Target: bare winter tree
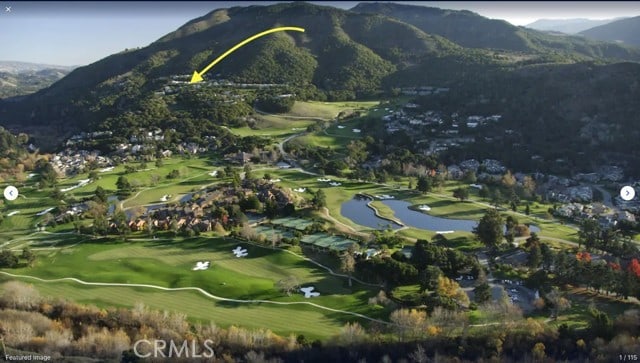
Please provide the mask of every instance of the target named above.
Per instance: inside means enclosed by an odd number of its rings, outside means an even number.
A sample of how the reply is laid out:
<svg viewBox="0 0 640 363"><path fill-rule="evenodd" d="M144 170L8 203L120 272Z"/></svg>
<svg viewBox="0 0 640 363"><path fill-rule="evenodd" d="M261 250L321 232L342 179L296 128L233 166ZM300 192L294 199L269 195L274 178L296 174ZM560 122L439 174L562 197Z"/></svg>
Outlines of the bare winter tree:
<svg viewBox="0 0 640 363"><path fill-rule="evenodd" d="M551 292L546 295L546 297L551 304L553 305L552 309L553 317L557 318L560 313L565 310L571 307L570 301L564 297L557 287L554 287Z"/></svg>
<svg viewBox="0 0 640 363"><path fill-rule="evenodd" d="M352 274L355 270L355 266L356 264L355 259L354 259L352 250L347 250L341 257L341 271L342 271L348 275L349 288L350 287L352 286Z"/></svg>
<svg viewBox="0 0 640 363"><path fill-rule="evenodd" d="M11 281L3 284L2 289L3 293L0 296L0 306L15 309L24 309L28 310L36 306L41 302L41 298L37 290L32 285L28 285L17 281Z"/></svg>
<svg viewBox="0 0 640 363"><path fill-rule="evenodd" d="M353 344L357 344L363 342L366 338L366 332L361 325L356 322L352 323L346 323L341 330L341 331L337 338L339 342L344 343L348 345Z"/></svg>
<svg viewBox="0 0 640 363"><path fill-rule="evenodd" d="M409 359L413 362L418 363L424 363L428 362L428 358L425 349L420 345L419 344L414 352L413 352L409 355Z"/></svg>
<svg viewBox="0 0 640 363"><path fill-rule="evenodd" d="M390 320L394 325L393 330L400 336L402 342L407 336L412 337L424 329L427 317L425 312L412 309L398 309L391 313Z"/></svg>
<svg viewBox="0 0 640 363"><path fill-rule="evenodd" d="M290 296L292 292L296 290L300 285L298 279L294 276L290 276L286 278L281 280L279 280L276 284L279 290L287 294L287 296Z"/></svg>

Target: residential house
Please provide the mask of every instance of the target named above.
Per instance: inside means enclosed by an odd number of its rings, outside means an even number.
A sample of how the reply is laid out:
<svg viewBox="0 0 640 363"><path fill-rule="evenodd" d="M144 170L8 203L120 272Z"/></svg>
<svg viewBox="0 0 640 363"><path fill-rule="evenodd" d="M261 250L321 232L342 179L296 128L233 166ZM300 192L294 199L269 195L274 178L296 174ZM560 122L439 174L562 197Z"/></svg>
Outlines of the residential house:
<svg viewBox="0 0 640 363"><path fill-rule="evenodd" d="M135 220L130 221L128 225L131 230L134 231L139 231L143 230L146 226L146 221L143 219L139 219L134 221Z"/></svg>
<svg viewBox="0 0 640 363"><path fill-rule="evenodd" d="M461 168L457 165L454 164L449 166L448 165L447 170L448 174L451 179L458 180L462 178L464 173Z"/></svg>
<svg viewBox="0 0 640 363"><path fill-rule="evenodd" d="M635 215L627 211L623 211L616 216L616 217L618 221L623 221L635 223L636 222L636 218Z"/></svg>

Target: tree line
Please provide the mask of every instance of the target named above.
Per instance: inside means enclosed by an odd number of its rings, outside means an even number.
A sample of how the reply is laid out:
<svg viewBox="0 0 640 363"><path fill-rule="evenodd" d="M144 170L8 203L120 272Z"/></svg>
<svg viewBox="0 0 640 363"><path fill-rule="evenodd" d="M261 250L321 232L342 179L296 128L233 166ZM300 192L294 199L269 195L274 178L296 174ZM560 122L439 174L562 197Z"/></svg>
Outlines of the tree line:
<svg viewBox="0 0 640 363"><path fill-rule="evenodd" d="M373 362L406 360L416 362L424 362L434 359L447 361L472 360L512 360L521 361L562 360L583 361L603 357L618 357L619 351L636 350L640 348L636 338L640 332L640 312L631 309L618 319L612 319L605 313L592 308L588 329L577 330L564 324L556 328L539 321L527 319L502 309L500 304L485 308L485 314L498 314L501 318L495 326L472 327L465 313L449 312L445 309L435 309L430 314L420 310L398 309L391 314L391 325L387 327L373 325L366 327L356 322L347 322L330 338L324 341L310 339L302 335L281 336L266 329L250 330L235 326L221 327L210 321L189 321L184 314L153 310L139 303L132 308L113 308L103 309L62 300L42 297L32 285L11 281L2 285L0 297L0 330L3 335L2 355L25 351L50 355L55 359L71 356L89 357L126 362L142 362L134 354L132 345L139 339L175 339L179 345L186 340L193 340L201 346L206 339L213 340L216 357L230 362L347 361ZM376 301L385 302L384 296L380 295ZM168 355L168 347L163 351Z"/></svg>

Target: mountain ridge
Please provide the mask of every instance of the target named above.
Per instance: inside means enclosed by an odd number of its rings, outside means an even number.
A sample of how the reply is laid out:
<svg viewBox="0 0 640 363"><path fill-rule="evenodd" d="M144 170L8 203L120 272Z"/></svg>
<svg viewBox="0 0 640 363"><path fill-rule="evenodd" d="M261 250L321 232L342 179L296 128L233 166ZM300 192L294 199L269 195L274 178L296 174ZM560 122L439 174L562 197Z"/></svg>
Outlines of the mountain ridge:
<svg viewBox="0 0 640 363"><path fill-rule="evenodd" d="M640 60L640 49L590 40L578 36L552 35L542 32L513 25L503 20L489 19L469 11L448 10L407 4L385 3L360 3L350 10L358 12L383 14L411 24L428 33L440 35L463 47L500 49L509 51L533 53L540 52L558 53L570 57L580 56L583 60L590 58L607 58L621 60Z"/></svg>
<svg viewBox="0 0 640 363"><path fill-rule="evenodd" d="M640 60L640 50L609 43L591 42L575 37L554 37L499 21L488 19L469 11L459 11L403 5L399 14L397 4L360 4L349 10L298 2L217 9L190 21L146 47L113 54L94 63L77 68L58 82L19 101L0 103L0 118L5 125L12 125L19 129L39 127L51 134L68 135L80 129L93 129L128 112L135 114L154 102L152 95L164 86L161 79L176 75L187 75L206 66L215 57L250 35L278 26L298 26L306 29L305 33L289 32L275 33L241 48L206 74L205 80L219 77L241 83L278 83L307 87L306 93L322 92L328 99L351 99L402 86L434 84L445 86L456 81L472 78L491 69L508 70L536 63L613 62L610 56ZM423 12L438 20L430 24L417 21L414 15ZM125 119L117 119L119 127L127 127ZM454 29L435 26L450 23ZM470 27L461 26L460 21L469 21ZM464 34L472 34L470 38L462 39Z"/></svg>
<svg viewBox="0 0 640 363"><path fill-rule="evenodd" d="M61 79L71 71L74 67L32 63L15 61L0 61L0 99L16 97L22 97L47 87Z"/></svg>
<svg viewBox="0 0 640 363"><path fill-rule="evenodd" d="M14 74L26 72L35 72L47 69L55 69L59 70L70 71L78 67L79 66L67 66L46 64L26 62L21 61L7 60L0 60L0 72L12 73Z"/></svg>
<svg viewBox="0 0 640 363"><path fill-rule="evenodd" d="M591 28L587 30L580 32L580 35L590 38L606 41L617 42L619 41L625 44L635 46L640 46L640 39L637 34L640 34L640 16L633 17L619 20L606 24Z"/></svg>
<svg viewBox="0 0 640 363"><path fill-rule="evenodd" d="M525 27L541 31L553 31L568 34L576 34L580 32L597 26L604 25L624 18L615 18L596 20L597 19L578 18L556 19L548 19L542 18L528 24Z"/></svg>

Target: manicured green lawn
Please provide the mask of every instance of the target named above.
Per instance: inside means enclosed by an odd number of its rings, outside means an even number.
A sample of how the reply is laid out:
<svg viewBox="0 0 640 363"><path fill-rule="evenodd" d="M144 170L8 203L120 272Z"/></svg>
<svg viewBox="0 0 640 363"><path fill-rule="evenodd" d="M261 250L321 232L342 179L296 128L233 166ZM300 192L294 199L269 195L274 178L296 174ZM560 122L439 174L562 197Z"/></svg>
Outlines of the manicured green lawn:
<svg viewBox="0 0 640 363"><path fill-rule="evenodd" d="M296 139L300 142L317 147L326 148L339 149L344 147L353 139L349 138L338 137L327 135L321 132L320 132L309 135L302 136Z"/></svg>
<svg viewBox="0 0 640 363"><path fill-rule="evenodd" d="M171 195L170 200L180 200L179 196L200 190L202 187L219 182L218 178L210 176L208 172L206 173L198 174L193 176L187 180L181 179L170 181L170 184L166 182L158 186L146 188L138 192L132 194L123 204L125 208L134 207L138 205L144 205L154 203L162 203L161 198L165 195Z"/></svg>
<svg viewBox="0 0 640 363"><path fill-rule="evenodd" d="M420 294L421 292L420 290L420 286L416 284L412 285L408 285L402 286L396 288L392 290L393 297L403 300L406 300L416 296Z"/></svg>
<svg viewBox="0 0 640 363"><path fill-rule="evenodd" d="M342 112L350 112L356 110L366 110L377 105L379 101L327 102L301 101L296 101L291 111L283 114L256 115L257 122L254 130L248 127L236 128L229 128L234 133L241 136L257 135L273 137L277 139L282 139L288 136L304 131L308 126L320 121L327 121L335 119ZM312 138L313 144L319 146L323 143ZM336 126L332 126L331 130L337 130ZM351 127L347 130L351 133ZM354 134L356 139L358 135ZM329 142L325 140L324 144Z"/></svg>
<svg viewBox="0 0 640 363"><path fill-rule="evenodd" d="M345 278L332 276L324 269L288 252L246 244L230 239L200 237L186 240L137 242L89 241L65 249L43 250L35 249L39 256L34 268L24 267L7 271L12 273L50 279L72 277L91 282L155 285L168 288L198 287L214 295L232 299L290 302L310 302L331 308L359 313L375 318L385 318L389 311L368 305L367 300L378 291L355 283L350 289ZM84 302L106 305L115 304L129 306L140 300L153 307L178 310L198 319L213 319L220 325L260 326L284 333L299 332L313 336L334 334L347 321L364 321L351 315L304 306L275 307L267 303L249 304L218 302L190 292L162 291L138 287L87 287L76 283L36 283L48 295L77 298ZM288 296L277 290L275 282L294 275L303 286L313 286L323 295L310 301L298 293ZM236 258L230 251L237 246L246 247L250 255L246 258ZM243 311L253 311L266 308L263 318L254 319L252 314L243 320ZM203 271L192 271L197 261L211 261L211 268ZM211 314L199 310L205 303L211 305ZM313 324L326 327L313 334ZM173 297L177 300L174 304L162 305ZM297 317L291 320L292 308Z"/></svg>
<svg viewBox="0 0 640 363"><path fill-rule="evenodd" d="M169 292L146 288L85 286L72 282L43 283L28 279L21 280L34 285L41 295L72 300L79 303L96 305L100 307L110 307L114 306L132 308L137 302L143 302L148 308L164 311L173 311L185 313L192 322L213 322L220 326L226 327L233 325L255 329L268 329L285 336L291 333L296 334L302 334L311 339L323 339L339 333L343 324L341 320L327 317L328 313L313 307L301 305L284 306L265 304L244 304L216 301L206 297L195 291L175 291ZM0 275L0 282L11 281L8 277ZM0 284L0 294L3 289Z"/></svg>
<svg viewBox="0 0 640 363"><path fill-rule="evenodd" d="M416 205L425 204L431 206L430 215L447 218L479 220L489 207L470 201L460 202L451 196L452 190L459 186L459 182L448 181L445 186L425 195L397 186L398 182L391 182L389 186L351 181L342 178L328 177L343 183L340 187L331 187L326 183L317 181L317 177L292 170L270 168L255 171L260 175L267 171L275 178L283 179L278 185L291 188L303 187L315 190L323 187L327 195L328 208L332 216L341 222L361 231L367 231L371 228L357 225L340 214L341 204L350 199L357 193L382 194L390 194ZM148 184L152 174L160 175L159 183L154 186L144 186L134 193L124 203L125 208L154 203L159 203L163 195L171 195L173 200L179 200L181 196L221 181L207 173L220 168L213 165L213 158L209 157L187 159L177 158L165 159L163 167L147 166L150 170L140 171L125 175L130 180L141 180ZM57 205L49 196L50 192L26 189L30 199L20 199L5 206L5 214L13 210L19 210L20 214L5 218L5 222L0 226L0 233L8 240L20 235L33 232L33 225L43 218L34 215L48 207ZM516 215L521 223L531 223L541 227L541 236L577 241L576 229L551 221L532 216ZM99 184L109 191L115 192L115 182L119 176L124 174L121 166L110 172L100 174L100 179L84 187L68 192L77 197L89 197ZM433 232L409 228L399 231L401 235L412 238L433 238ZM392 210L376 200L374 204L383 216L393 217ZM174 180L166 179L166 174L175 169L181 170L184 175ZM87 177L83 175L61 182L61 186L76 185L78 180ZM535 202L532 206L532 211L542 211L546 206ZM447 237L470 237L469 233L457 233ZM472 198L478 200L477 193L472 190ZM508 210L503 210L502 214L513 214ZM300 193L304 197L309 197L309 193ZM472 249L476 246L459 246Z"/></svg>
<svg viewBox="0 0 640 363"><path fill-rule="evenodd" d="M303 131L310 125L314 124L317 121L305 119L297 119L286 114L282 115L260 115L256 116L257 121L256 128L253 129L248 127L234 128L229 128L232 132L240 136L267 136L282 139L286 137Z"/></svg>
<svg viewBox="0 0 640 363"><path fill-rule="evenodd" d="M335 118L340 112L361 109L367 109L375 107L379 104L379 101L357 101L335 102L302 101L301 101L297 101L294 105L292 109L288 114L292 116L317 117L328 119Z"/></svg>
<svg viewBox="0 0 640 363"><path fill-rule="evenodd" d="M565 311L561 312L557 320L550 321L551 326L559 326L562 324L566 324L571 327L579 329L588 327L591 317L588 307L592 306L607 313L612 320L627 310L632 309L638 309L640 305L633 302L620 300L613 297L608 297L595 294L584 289L572 289L566 293L566 297L571 301L571 307ZM535 312L533 316L540 319L549 319L549 311L544 312Z"/></svg>
<svg viewBox="0 0 640 363"><path fill-rule="evenodd" d="M2 223L0 223L0 245L5 241L18 236L33 232L36 223L44 217L35 215L50 207L56 206L56 202L50 197L50 193L43 191L38 191L29 185L20 189L21 196L14 201L5 201L4 205L0 207L5 217ZM17 212L19 213L8 216L11 212Z"/></svg>
<svg viewBox="0 0 640 363"><path fill-rule="evenodd" d="M332 216L338 220L360 231L370 230L370 228L357 225L347 218L340 214L341 204L352 198L355 194L364 193L373 195L382 194L394 195L397 199L405 200L416 206L426 204L430 206L429 215L445 218L479 220L490 207L469 201L461 202L449 195L460 183L450 182L443 188L427 194L422 194L404 187L399 188L377 184L353 181L331 176L325 177L343 183L338 187L330 187L327 183L316 181L319 177L302 173L294 170L270 170L269 173L274 177L283 179L278 185L293 188L303 187L314 190L323 188L327 197L327 206ZM533 224L541 228L541 236L577 241L577 231L571 227L551 221L530 216L515 214L509 210L501 210L504 215L514 214L519 222ZM412 228L399 230L400 235L412 238L431 238L436 234L432 231L428 231ZM377 199L373 204L382 216L396 218L392 210ZM446 238L471 237L471 233L455 232ZM472 243L463 248L474 249L479 246ZM309 197L309 193L302 193L303 196Z"/></svg>

